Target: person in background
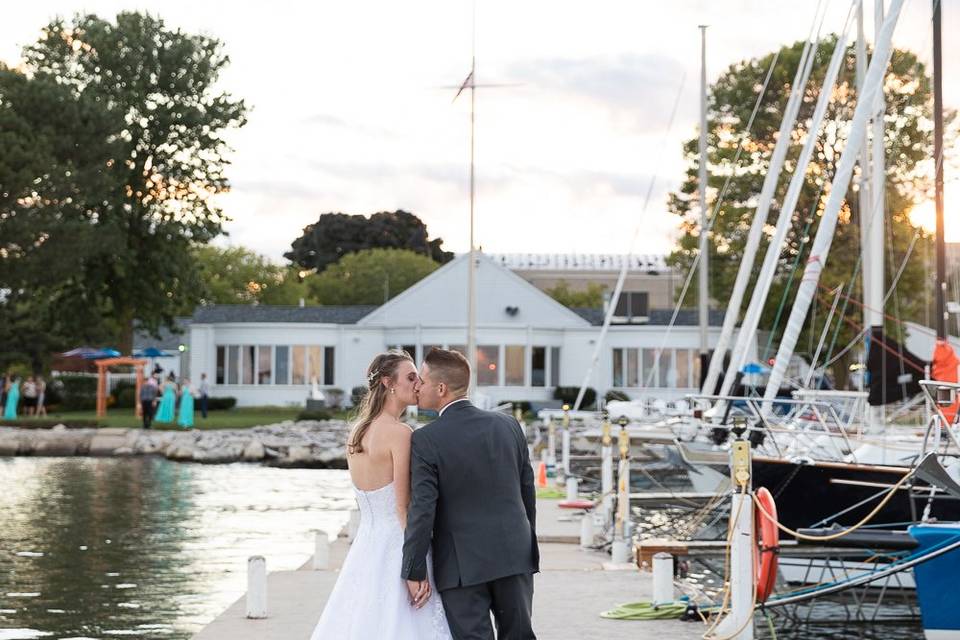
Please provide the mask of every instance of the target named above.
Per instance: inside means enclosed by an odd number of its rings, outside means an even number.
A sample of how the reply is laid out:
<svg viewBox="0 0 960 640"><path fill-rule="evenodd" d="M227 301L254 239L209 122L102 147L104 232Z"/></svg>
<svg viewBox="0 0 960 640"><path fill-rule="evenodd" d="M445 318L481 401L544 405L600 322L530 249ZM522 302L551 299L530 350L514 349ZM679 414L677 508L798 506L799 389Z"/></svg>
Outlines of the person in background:
<svg viewBox="0 0 960 640"><path fill-rule="evenodd" d="M2 379L0 379L0 412L4 409L6 404L6 400L10 383L10 374L4 374Z"/></svg>
<svg viewBox="0 0 960 640"><path fill-rule="evenodd" d="M198 389L199 395L200 412L203 418L207 419L207 409L209 389L209 385L207 381L207 376L205 373L201 373L201 377Z"/></svg>
<svg viewBox="0 0 960 640"><path fill-rule="evenodd" d="M37 376L37 397L36 416L47 416L47 413L45 405L45 400L46 382L42 376Z"/></svg>
<svg viewBox="0 0 960 640"><path fill-rule="evenodd" d="M17 418L17 412L20 394L19 390L20 384L20 378L12 378L7 385L7 394L5 406L4 417L6 419L12 420Z"/></svg>
<svg viewBox="0 0 960 640"><path fill-rule="evenodd" d="M155 378L151 377L145 381L141 387L139 400L141 408L143 427L145 429L151 429L157 402L159 391L158 385Z"/></svg>
<svg viewBox="0 0 960 640"><path fill-rule="evenodd" d="M180 390L180 399L177 424L185 429L191 429L194 425L194 397L193 397L190 383L188 379L183 379Z"/></svg>
<svg viewBox="0 0 960 640"><path fill-rule="evenodd" d="M32 416L36 413L37 399L37 386L33 376L28 376L22 386L22 391L24 410L24 414L27 416Z"/></svg>
<svg viewBox="0 0 960 640"><path fill-rule="evenodd" d="M156 422L161 423L173 423L175 419L175 415L177 395L175 379L172 376L164 382L162 389L162 394L155 417Z"/></svg>

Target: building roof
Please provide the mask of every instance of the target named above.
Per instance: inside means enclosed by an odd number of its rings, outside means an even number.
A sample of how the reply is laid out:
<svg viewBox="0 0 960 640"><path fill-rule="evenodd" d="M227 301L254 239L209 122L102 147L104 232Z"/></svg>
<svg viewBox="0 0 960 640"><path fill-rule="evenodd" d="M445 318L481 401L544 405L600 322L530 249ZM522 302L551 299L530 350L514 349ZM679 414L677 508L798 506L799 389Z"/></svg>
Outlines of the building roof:
<svg viewBox="0 0 960 640"><path fill-rule="evenodd" d="M353 324L377 308L377 305L319 306L247 305L217 304L197 307L192 318L193 323L203 324L248 322L253 323L309 323L332 324Z"/></svg>
<svg viewBox="0 0 960 640"><path fill-rule="evenodd" d="M615 272L620 270L625 260L629 259L628 266L628 273L648 273L652 274L665 273L670 271L663 255L589 254L545 254L513 253L511 254L484 254L498 265L514 271L604 271Z"/></svg>
<svg viewBox="0 0 960 640"><path fill-rule="evenodd" d="M673 309L650 309L647 323L618 324L614 326L636 326L649 325L664 326L669 325L673 313ZM605 318L604 309L579 307L572 310L595 326L602 326ZM673 325L677 326L698 326L698 311L694 309L680 309ZM717 327L722 326L725 312L719 309L709 309L709 325Z"/></svg>

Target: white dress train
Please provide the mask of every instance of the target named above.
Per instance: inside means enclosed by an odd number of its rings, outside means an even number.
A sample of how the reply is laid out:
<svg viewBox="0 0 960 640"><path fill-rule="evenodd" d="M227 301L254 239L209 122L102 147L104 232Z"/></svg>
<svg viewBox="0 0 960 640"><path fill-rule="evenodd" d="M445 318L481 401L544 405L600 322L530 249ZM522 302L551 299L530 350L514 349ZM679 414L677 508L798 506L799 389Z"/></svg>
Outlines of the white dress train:
<svg viewBox="0 0 960 640"><path fill-rule="evenodd" d="M349 550L320 619L311 636L311 640L449 640L451 636L440 597L436 590L428 557L428 570L432 593L425 606L418 610L411 606L405 581L401 577L404 531L397 514L397 501L394 487L393 483L373 491L355 490L361 516L359 530Z"/></svg>

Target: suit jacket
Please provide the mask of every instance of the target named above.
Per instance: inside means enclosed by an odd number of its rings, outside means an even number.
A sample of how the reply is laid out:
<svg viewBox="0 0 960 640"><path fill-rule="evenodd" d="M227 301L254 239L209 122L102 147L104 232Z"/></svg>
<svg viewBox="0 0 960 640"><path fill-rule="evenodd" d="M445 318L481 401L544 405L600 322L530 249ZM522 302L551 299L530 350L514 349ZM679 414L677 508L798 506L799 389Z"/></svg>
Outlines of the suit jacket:
<svg viewBox="0 0 960 640"><path fill-rule="evenodd" d="M411 456L411 497L403 550L402 577L409 580L423 580L426 575L426 557L432 541L434 577L438 590L482 584L502 577L539 572L539 555L535 527L535 487L526 440L517 421L508 415L480 410L468 402L458 402L448 406L437 420L413 433Z"/></svg>

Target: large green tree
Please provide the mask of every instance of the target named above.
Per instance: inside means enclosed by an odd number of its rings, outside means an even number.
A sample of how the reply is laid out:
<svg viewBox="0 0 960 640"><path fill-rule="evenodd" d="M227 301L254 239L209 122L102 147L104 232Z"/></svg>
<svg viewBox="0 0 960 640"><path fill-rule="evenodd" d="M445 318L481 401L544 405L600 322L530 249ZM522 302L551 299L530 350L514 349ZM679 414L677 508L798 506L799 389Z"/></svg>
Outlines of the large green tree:
<svg viewBox="0 0 960 640"><path fill-rule="evenodd" d="M226 130L244 125L246 105L215 86L229 60L217 39L168 28L161 19L144 13L124 12L111 22L90 14L52 21L43 31L39 41L24 50L24 68L31 77L53 79L65 92L62 100L98 105L97 128L92 132L82 125L69 133L64 144L79 144L94 132L100 154L83 167L93 175L74 179L75 194L85 205L43 214L54 219L48 225L35 225L34 238L72 237L76 228L85 228L96 236L97 251L73 251L74 266L70 286L87 307L110 319L117 328L117 346L126 352L131 347L134 323L149 331L172 323L176 312L199 298L201 287L192 245L206 243L221 233L225 217L212 198L227 189L228 147L223 137ZM53 278L36 283L40 289L59 292L67 285ZM37 192L31 215L52 201L47 192ZM23 208L23 198L16 198L11 206L15 215ZM45 170L40 162L34 180L42 180ZM60 306L59 313L75 313L75 307ZM13 106L21 114L27 106Z"/></svg>
<svg viewBox="0 0 960 640"><path fill-rule="evenodd" d="M312 301L327 305L381 304L400 293L438 268L439 264L430 258L412 251L397 249L368 249L346 255L321 273L308 276L306 282Z"/></svg>
<svg viewBox="0 0 960 640"><path fill-rule="evenodd" d="M255 303L285 305L297 304L300 298L308 297L307 288L296 270L275 264L256 252L243 247L222 248L208 245L196 247L195 251L200 270L202 286L201 304L230 304ZM186 309L187 314L193 309Z"/></svg>
<svg viewBox="0 0 960 640"><path fill-rule="evenodd" d="M727 301L740 264L748 233L804 43L782 47L752 129L746 130L750 115L775 54L736 63L726 70L710 88L708 99L708 207L712 212L722 189L727 185L709 237L711 299ZM928 197L932 176L931 81L922 62L910 51L895 50L885 79L886 215L886 287L891 283L913 240L917 241L886 310L907 320L922 317L923 295L916 295L927 286L922 255L930 237L911 223L908 214L914 203ZM769 357L782 330L830 188L830 182L841 153L856 104L855 56L852 47L847 54L814 152L784 251L777 265L777 274L759 326L774 330L770 339L760 339L760 355ZM821 282L828 289L843 284L855 299L861 300L859 207L856 175L848 191ZM668 262L685 271L696 257L699 237L698 144L696 136L683 145L688 168L682 186L669 197L669 210L680 217L681 237ZM830 37L819 47L784 167L771 208L766 237L770 235L803 144L836 40ZM855 338L862 322L862 307L848 302L834 319L827 348L834 355ZM810 358L823 328L830 302L821 297L808 319L806 332L796 350ZM833 369L839 383L844 384L852 352L845 354ZM768 243L764 242L757 257L749 295ZM697 303L694 286L683 302L689 305ZM902 332L895 322L887 330L895 338ZM738 147L742 147L740 160L734 163Z"/></svg>
<svg viewBox="0 0 960 640"><path fill-rule="evenodd" d="M322 214L316 222L304 228L302 235L292 242L291 251L284 254L287 259L304 269L321 272L347 254L372 248L405 249L425 255L440 263L448 262L453 258L453 254L442 249L442 238L429 239L426 225L414 214L401 210L391 212L378 212L370 216L329 213Z"/></svg>

